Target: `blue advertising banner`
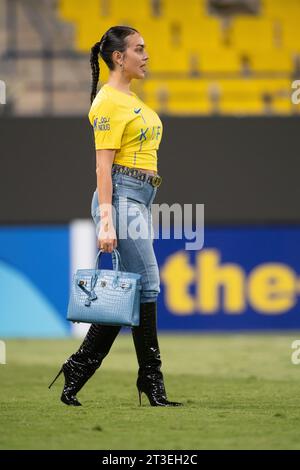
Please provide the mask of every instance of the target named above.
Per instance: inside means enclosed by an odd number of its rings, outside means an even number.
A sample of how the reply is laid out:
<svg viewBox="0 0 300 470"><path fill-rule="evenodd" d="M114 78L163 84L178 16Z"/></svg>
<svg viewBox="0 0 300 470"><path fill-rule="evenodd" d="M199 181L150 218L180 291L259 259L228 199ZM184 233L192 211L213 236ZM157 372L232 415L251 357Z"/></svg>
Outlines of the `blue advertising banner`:
<svg viewBox="0 0 300 470"><path fill-rule="evenodd" d="M69 229L67 225L59 226L45 225L41 226L23 226L1 227L0 234L0 337L62 337L70 334L70 326L65 320L66 303L69 286Z"/></svg>
<svg viewBox="0 0 300 470"><path fill-rule="evenodd" d="M300 329L300 309L299 305L300 277L300 227L210 227L205 229L204 247L199 250L185 250L186 240L172 238L171 240L155 239L154 246L160 270L161 290L158 300L158 325L160 330L203 331L278 330ZM65 320L69 295L70 277L75 268L72 262L72 248L75 237L70 235L70 227L66 225L24 226L0 227L0 337L62 337L72 334L72 325ZM83 255L82 264L86 267L94 266L90 261L96 253L96 244L92 248L88 264ZM104 255L100 265L104 268L111 268L111 255ZM79 235L75 251L83 245ZM94 232L92 221L90 229Z"/></svg>
<svg viewBox="0 0 300 470"><path fill-rule="evenodd" d="M206 228L203 248L198 251L185 251L183 240L155 240L158 245L156 251L159 260L161 280L161 288L159 325L160 329L199 330L269 330L300 329L300 308L299 303L300 281L300 227L252 227L227 228L222 227Z"/></svg>

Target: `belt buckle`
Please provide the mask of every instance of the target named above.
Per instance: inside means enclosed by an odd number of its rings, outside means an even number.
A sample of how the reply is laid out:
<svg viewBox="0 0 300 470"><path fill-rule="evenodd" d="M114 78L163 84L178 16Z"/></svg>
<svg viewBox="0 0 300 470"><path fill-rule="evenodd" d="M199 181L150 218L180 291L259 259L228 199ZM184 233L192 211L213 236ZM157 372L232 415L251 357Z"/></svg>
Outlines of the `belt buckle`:
<svg viewBox="0 0 300 470"><path fill-rule="evenodd" d="M162 179L162 177L157 175L156 175L154 176L153 177L151 183L154 187L159 187L161 183Z"/></svg>

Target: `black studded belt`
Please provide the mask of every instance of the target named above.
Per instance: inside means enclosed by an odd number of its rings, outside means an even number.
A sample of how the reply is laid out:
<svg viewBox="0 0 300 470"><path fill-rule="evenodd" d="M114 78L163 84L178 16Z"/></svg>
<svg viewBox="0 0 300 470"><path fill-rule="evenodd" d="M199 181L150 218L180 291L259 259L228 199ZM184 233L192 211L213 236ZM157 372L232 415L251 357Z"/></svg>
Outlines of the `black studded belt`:
<svg viewBox="0 0 300 470"><path fill-rule="evenodd" d="M114 164L112 166L112 173L119 173L137 178L137 179L148 182L149 183L154 187L159 187L162 181L162 177L158 175L150 175L134 168L127 167L122 165Z"/></svg>

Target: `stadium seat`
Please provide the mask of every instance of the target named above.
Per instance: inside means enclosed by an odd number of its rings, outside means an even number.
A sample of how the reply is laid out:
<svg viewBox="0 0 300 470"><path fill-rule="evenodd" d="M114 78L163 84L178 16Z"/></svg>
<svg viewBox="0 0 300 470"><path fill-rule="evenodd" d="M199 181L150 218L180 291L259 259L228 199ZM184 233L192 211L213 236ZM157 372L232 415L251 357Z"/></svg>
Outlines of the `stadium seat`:
<svg viewBox="0 0 300 470"><path fill-rule="evenodd" d="M132 0L125 2L117 0L86 0L84 3L78 0L58 0L58 13L62 19L73 23L75 34L75 47L78 51L89 52L91 47L109 27L119 24L127 24L137 29L143 36L149 56L148 74L142 87L150 103L159 106L157 91L165 87L170 95L168 104L170 112L175 113L211 112L212 108L211 95L221 94L220 102L221 112L230 112L230 106L233 113L263 113L265 104L262 99L263 93L271 93L273 97L273 106L280 112L285 113L292 112L288 96L293 68L293 55L300 52L299 32L300 16L300 2L296 0L263 0L260 16L243 15L235 16L228 24L219 17L210 14L205 0L189 0L188 4L179 0L162 0L162 15L156 18L152 13L150 1L146 0L137 3ZM101 80L108 76L108 70L101 68Z"/></svg>

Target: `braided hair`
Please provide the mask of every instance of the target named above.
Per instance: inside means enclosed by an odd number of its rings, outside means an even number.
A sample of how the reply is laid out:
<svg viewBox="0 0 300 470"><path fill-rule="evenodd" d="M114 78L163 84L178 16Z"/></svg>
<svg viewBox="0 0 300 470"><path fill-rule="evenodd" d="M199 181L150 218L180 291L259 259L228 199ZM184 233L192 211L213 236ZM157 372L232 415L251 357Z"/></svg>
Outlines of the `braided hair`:
<svg viewBox="0 0 300 470"><path fill-rule="evenodd" d="M126 51L127 45L126 37L139 31L131 27L127 26L113 26L106 31L99 42L97 42L92 46L90 56L90 61L92 72L92 84L90 98L90 102L92 103L97 93L97 89L100 71L99 62L99 55L100 55L110 70L115 70L115 65L112 59L112 53L116 50L122 52Z"/></svg>

